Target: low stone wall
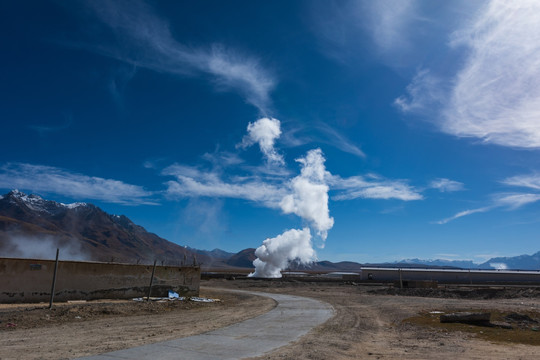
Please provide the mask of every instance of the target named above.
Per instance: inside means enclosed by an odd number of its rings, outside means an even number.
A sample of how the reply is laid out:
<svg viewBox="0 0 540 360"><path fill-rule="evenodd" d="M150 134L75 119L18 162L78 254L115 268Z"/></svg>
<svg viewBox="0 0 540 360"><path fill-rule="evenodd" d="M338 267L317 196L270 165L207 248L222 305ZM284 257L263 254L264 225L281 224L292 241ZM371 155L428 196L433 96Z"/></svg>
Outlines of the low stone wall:
<svg viewBox="0 0 540 360"><path fill-rule="evenodd" d="M137 297L147 296L152 272L153 265L137 265L93 262L59 261L56 281L54 301L105 299L126 299ZM49 302L55 262L51 260L0 258L0 303L31 302ZM153 283L151 296L167 296L168 290L172 290L182 295L193 296L199 296L200 276L200 268L196 266L175 267L171 266L156 266Z"/></svg>

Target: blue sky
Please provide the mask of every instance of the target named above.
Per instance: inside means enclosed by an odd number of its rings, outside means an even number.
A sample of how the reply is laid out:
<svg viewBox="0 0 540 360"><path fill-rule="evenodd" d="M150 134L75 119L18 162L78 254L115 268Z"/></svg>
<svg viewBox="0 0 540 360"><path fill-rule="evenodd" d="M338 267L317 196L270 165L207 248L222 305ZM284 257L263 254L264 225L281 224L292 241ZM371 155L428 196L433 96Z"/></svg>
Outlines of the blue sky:
<svg viewBox="0 0 540 360"><path fill-rule="evenodd" d="M539 251L538 235L540 228L540 106L540 5L534 1L507 2L501 1L226 1L173 2L169 1L15 1L0 4L0 76L2 135L0 146L0 188L5 192L15 188L61 202L90 201L110 213L124 214L148 230L177 243L203 249L219 248L233 252L258 245L290 229L310 227L318 259L372 262L417 258L470 259L479 263L493 256L510 256ZM306 206L285 201L296 194L311 151L320 148L317 181L322 196L310 198Z"/></svg>

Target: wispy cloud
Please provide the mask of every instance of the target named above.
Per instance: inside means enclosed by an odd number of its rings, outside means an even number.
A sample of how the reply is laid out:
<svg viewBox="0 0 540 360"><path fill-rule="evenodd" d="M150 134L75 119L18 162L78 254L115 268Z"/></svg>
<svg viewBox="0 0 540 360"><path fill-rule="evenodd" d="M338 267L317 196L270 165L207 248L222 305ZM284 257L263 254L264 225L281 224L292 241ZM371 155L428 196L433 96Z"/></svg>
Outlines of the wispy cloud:
<svg viewBox="0 0 540 360"><path fill-rule="evenodd" d="M361 176L356 176L345 178L336 175L332 175L328 182L332 190L337 190L337 194L331 198L335 200L350 200L358 198L375 199L394 199L406 201L418 200L422 200L423 196L420 192L403 180L389 180L374 176L365 177Z"/></svg>
<svg viewBox="0 0 540 360"><path fill-rule="evenodd" d="M532 174L528 175L519 175L507 178L501 182L507 185L519 187L524 187L537 190L540 190L540 174Z"/></svg>
<svg viewBox="0 0 540 360"><path fill-rule="evenodd" d="M373 58L401 73L410 73L410 69L433 62L442 63L440 55L448 45L441 40L471 17L482 3L477 1L457 0L449 2L440 2L434 7L430 2L414 0L389 0L367 1L345 0L341 1L325 1L309 2L311 10L312 29L318 38L321 51L327 56L341 63L356 66L359 60L363 61ZM448 68L445 61L443 67Z"/></svg>
<svg viewBox="0 0 540 360"><path fill-rule="evenodd" d="M420 69L406 89L408 95L403 95L394 100L394 105L404 112L411 112L422 113L434 109L440 108L441 104L444 100L446 95L444 91L444 83L427 69Z"/></svg>
<svg viewBox="0 0 540 360"><path fill-rule="evenodd" d="M525 193L508 192L504 193L498 193L491 195L491 204L488 206L476 209L462 211L453 216L436 222L439 224L445 224L458 218L476 213L490 211L496 209L505 209L509 211L517 210L527 205L540 201L540 193ZM523 187L535 190L540 190L540 177L537 173L532 175L518 175L504 179L501 183L509 186L518 187Z"/></svg>
<svg viewBox="0 0 540 360"><path fill-rule="evenodd" d="M287 183L289 182L288 173L283 173L276 176L259 171L255 174L244 176L228 176L218 169L208 170L197 167L176 164L168 167L162 171L162 175L175 177L176 179L167 182L167 194L172 197L200 197L233 198L249 200L271 208L279 208L281 200L290 193ZM345 178L325 172L324 177L330 191L335 194L331 199L340 201L357 199L357 198L386 200L393 199L405 201L420 200L424 199L423 195L416 189L403 180L390 180L371 175L366 177L356 176Z"/></svg>
<svg viewBox="0 0 540 360"><path fill-rule="evenodd" d="M0 167L0 188L9 189L18 189L41 193L49 193L58 194L76 199L87 199L129 205L150 204L154 205L157 203L151 199L153 193L146 190L140 186L129 184L116 180L84 175L49 166L37 165L22 163L8 163Z"/></svg>
<svg viewBox="0 0 540 360"><path fill-rule="evenodd" d="M515 193L511 194L497 194L494 199L496 206L506 207L509 210L515 210L520 208L528 204L536 202L540 200L540 194L522 193Z"/></svg>
<svg viewBox="0 0 540 360"><path fill-rule="evenodd" d="M380 51L385 53L392 52L408 47L411 39L407 38L411 31L407 31L411 22L418 18L416 15L416 1L412 0L407 0L403 1L397 0L383 0L385 1L366 2L365 9L369 14L369 26L374 43L379 47Z"/></svg>
<svg viewBox="0 0 540 360"><path fill-rule="evenodd" d="M226 198L235 198L249 200L271 208L279 208L279 203L285 194L284 189L280 186L265 182L264 180L256 177L236 177L232 179L224 180L221 173L212 170L206 171L193 167L176 164L170 166L163 170L162 175L174 176L176 180L167 182L167 194L172 197L203 197Z"/></svg>
<svg viewBox="0 0 540 360"><path fill-rule="evenodd" d="M436 221L437 224L444 224L462 217L477 213L481 213L486 212L494 208L492 207L494 206L487 206L489 207L484 207L475 209L471 209L459 212L451 217Z"/></svg>
<svg viewBox="0 0 540 360"><path fill-rule="evenodd" d="M480 138L487 142L506 146L530 148L540 147L540 124L537 120L540 114L540 69L537 60L540 56L540 3L534 0L514 2L491 1L479 14L475 22L465 29L456 34L453 44L465 46L469 53L464 66L457 75L442 129L458 136L471 136Z"/></svg>
<svg viewBox="0 0 540 360"><path fill-rule="evenodd" d="M452 192L464 190L464 184L460 182L444 178L439 178L430 182L429 187L435 189L439 190L441 192Z"/></svg>
<svg viewBox="0 0 540 360"><path fill-rule="evenodd" d="M364 159L366 155L362 149L346 136L335 128L323 122L311 122L309 127L296 124L292 127L285 129L281 138L281 143L288 147L293 147L302 146L311 143L322 143L327 144L342 151Z"/></svg>
<svg viewBox="0 0 540 360"><path fill-rule="evenodd" d="M366 156L364 152L356 145L346 137L335 129L324 123L320 123L316 126L325 136L320 140L335 147L344 152L349 153L358 157L365 158Z"/></svg>
<svg viewBox="0 0 540 360"><path fill-rule="evenodd" d="M88 1L87 6L97 17L113 34L116 39L116 43L103 41L92 43L76 44L74 45L127 63L161 72L185 76L202 75L210 75L212 80L218 89L228 90L233 89L240 92L247 102L255 106L265 113L270 105L270 93L276 85L276 78L265 68L257 57L247 56L219 44L196 48L187 46L175 40L166 21L159 17L150 6L141 1Z"/></svg>
<svg viewBox="0 0 540 360"><path fill-rule="evenodd" d="M357 1L322 2L315 3L312 10L314 21L314 29L320 40L323 51L326 55L343 63L347 63L352 59L357 59L359 54L364 54L366 50L365 39L369 40L377 56L382 56L389 64L396 65L400 60L396 57L391 58L393 54L407 52L411 46L410 26L420 19L417 15L416 1L410 0L401 1L395 0L372 1L361 2ZM401 55L399 59L404 59Z"/></svg>
<svg viewBox="0 0 540 360"><path fill-rule="evenodd" d="M438 116L432 117L442 131L460 137L469 137L481 139L485 143L521 148L540 148L540 81L540 67L537 60L540 56L540 3L534 0L513 2L491 0L473 12L474 16L469 23L453 33L449 42L448 57L456 57L462 66L449 75L447 69L441 70L438 75L423 69L418 73L407 88L407 95L395 99L395 105L403 111L420 113L434 109Z"/></svg>

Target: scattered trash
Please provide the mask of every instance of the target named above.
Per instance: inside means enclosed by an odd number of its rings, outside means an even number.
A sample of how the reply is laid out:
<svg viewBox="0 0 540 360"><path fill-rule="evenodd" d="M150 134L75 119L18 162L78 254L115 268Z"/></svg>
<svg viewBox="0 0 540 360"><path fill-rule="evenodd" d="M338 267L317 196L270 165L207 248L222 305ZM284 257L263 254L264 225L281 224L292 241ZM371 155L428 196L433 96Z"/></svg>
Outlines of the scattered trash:
<svg viewBox="0 0 540 360"><path fill-rule="evenodd" d="M6 327L11 328L13 328L17 326L17 324L9 322L9 323L6 324Z"/></svg>
<svg viewBox="0 0 540 360"><path fill-rule="evenodd" d="M177 297L150 297L150 301L158 302L175 301L183 301L187 299L184 297L179 297L181 296ZM133 301L137 301L139 302L146 301L149 299L146 297L141 297L137 298L133 298Z"/></svg>
<svg viewBox="0 0 540 360"><path fill-rule="evenodd" d="M428 313L433 314L444 314L444 312L440 311L431 311Z"/></svg>
<svg viewBox="0 0 540 360"><path fill-rule="evenodd" d="M198 297L191 297L189 300L196 302L200 302L209 303L217 301L214 299Z"/></svg>
<svg viewBox="0 0 540 360"><path fill-rule="evenodd" d="M75 319L81 319L81 316L75 316Z"/></svg>
<svg viewBox="0 0 540 360"><path fill-rule="evenodd" d="M218 302L222 301L220 299L216 299L200 297L182 297L175 293L174 292L172 293L177 295L177 297L169 297L150 297L150 301L160 302L173 301L184 301L188 300L188 301L208 303ZM137 298L134 298L131 300L139 302L147 301L149 299L146 297L141 297ZM171 292L169 292L169 295L171 295Z"/></svg>
<svg viewBox="0 0 540 360"><path fill-rule="evenodd" d="M169 299L178 298L179 298L179 294L171 290L170 291L169 289L168 294Z"/></svg>

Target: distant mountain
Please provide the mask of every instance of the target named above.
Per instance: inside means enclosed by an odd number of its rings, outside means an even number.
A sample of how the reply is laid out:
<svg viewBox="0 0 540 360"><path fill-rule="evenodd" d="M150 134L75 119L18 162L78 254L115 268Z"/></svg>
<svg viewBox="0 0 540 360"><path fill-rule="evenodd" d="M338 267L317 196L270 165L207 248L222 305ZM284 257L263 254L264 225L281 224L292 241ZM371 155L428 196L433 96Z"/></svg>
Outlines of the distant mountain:
<svg viewBox="0 0 540 360"><path fill-rule="evenodd" d="M143 227L135 224L124 215L110 215L94 205L86 203L65 204L43 199L36 195L27 195L15 189L0 198L0 257L54 258L57 246L60 248L60 258L65 259L124 262L133 263L151 263L155 259L170 264L208 263L212 261L207 255L197 253L159 237L155 234L147 232Z"/></svg>
<svg viewBox="0 0 540 360"><path fill-rule="evenodd" d="M232 267L254 268L253 262L256 258L255 253L254 255L255 249L253 248L249 248L243 250L232 256L226 261L226 264Z"/></svg>
<svg viewBox="0 0 540 360"><path fill-rule="evenodd" d="M370 266L387 267L399 267L408 268L415 267L438 268L484 269L508 269L531 270L540 270L540 251L532 255L522 255L514 257L505 257L493 258L481 264L476 264L468 260L431 260L409 259L388 263L370 263L362 264L355 262L345 261L341 262L319 261L306 265L302 265L292 262L287 270L294 271L305 271L309 270L314 271L335 272L344 271L357 271L362 267ZM230 257L226 262L227 265L236 267L253 268L253 261L256 257L254 253L256 249L250 248L242 251Z"/></svg>
<svg viewBox="0 0 540 360"><path fill-rule="evenodd" d="M228 252L217 248L213 250L210 251L206 250L202 250L189 247L186 248L190 250L190 251L213 258L213 259L226 260L236 254L234 253Z"/></svg>
<svg viewBox="0 0 540 360"><path fill-rule="evenodd" d="M405 267L416 266L434 267L453 268L462 268L469 269L478 267L478 265L469 260L443 260L439 259L435 260L423 260L414 258L416 259L407 259L392 263L390 265L400 265Z"/></svg>
<svg viewBox="0 0 540 360"><path fill-rule="evenodd" d="M540 251L532 255L523 255L512 257L500 257L492 258L486 262L478 266L481 268L510 269L535 270L540 270Z"/></svg>
<svg viewBox="0 0 540 360"><path fill-rule="evenodd" d="M512 257L500 257L492 258L485 262L480 264L473 263L472 261L466 260L431 260L409 259L391 263L383 264L383 265L408 267L413 266L440 267L444 267L470 269L495 269L534 270L540 270L540 251L532 255L523 255Z"/></svg>

